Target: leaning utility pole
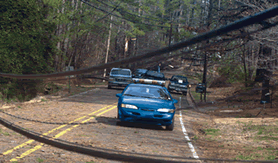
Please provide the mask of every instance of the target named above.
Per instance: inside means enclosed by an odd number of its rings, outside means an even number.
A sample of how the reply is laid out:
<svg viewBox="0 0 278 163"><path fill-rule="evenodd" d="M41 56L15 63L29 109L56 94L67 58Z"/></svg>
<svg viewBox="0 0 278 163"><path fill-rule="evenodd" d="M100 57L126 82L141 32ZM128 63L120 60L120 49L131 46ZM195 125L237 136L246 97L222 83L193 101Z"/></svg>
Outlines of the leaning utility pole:
<svg viewBox="0 0 278 163"><path fill-rule="evenodd" d="M205 50L204 61L204 66L203 77L203 81L202 81L205 85L204 98L205 103L206 101L206 97L207 83L206 79L207 75L207 53ZM208 13L207 28L209 32L210 30L209 26L210 27L212 13L210 12L212 12L213 4L212 0L210 0L209 12ZM209 40L207 40L206 43L209 44Z"/></svg>
<svg viewBox="0 0 278 163"><path fill-rule="evenodd" d="M106 64L108 60L108 56L110 47L111 31L112 27L112 21L113 17L111 14L111 20L109 29L109 33L107 43L107 48L105 60L105 64ZM106 69L104 69L104 77L106 77ZM105 82L105 80L102 81Z"/></svg>

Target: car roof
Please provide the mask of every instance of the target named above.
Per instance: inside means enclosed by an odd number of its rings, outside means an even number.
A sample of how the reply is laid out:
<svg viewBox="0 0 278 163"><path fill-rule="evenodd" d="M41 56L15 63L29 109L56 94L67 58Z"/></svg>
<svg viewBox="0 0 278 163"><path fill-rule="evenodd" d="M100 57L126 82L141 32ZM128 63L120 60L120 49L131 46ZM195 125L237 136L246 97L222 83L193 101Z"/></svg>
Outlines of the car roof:
<svg viewBox="0 0 278 163"><path fill-rule="evenodd" d="M111 72L113 70L123 70L132 71L129 69L117 68L112 68Z"/></svg>
<svg viewBox="0 0 278 163"><path fill-rule="evenodd" d="M145 71L145 72L149 70L145 69L137 69L134 71Z"/></svg>
<svg viewBox="0 0 278 163"><path fill-rule="evenodd" d="M163 88L163 87L159 85L145 84L139 84L131 83L133 84L129 84L129 86L133 86L146 87L150 87Z"/></svg>

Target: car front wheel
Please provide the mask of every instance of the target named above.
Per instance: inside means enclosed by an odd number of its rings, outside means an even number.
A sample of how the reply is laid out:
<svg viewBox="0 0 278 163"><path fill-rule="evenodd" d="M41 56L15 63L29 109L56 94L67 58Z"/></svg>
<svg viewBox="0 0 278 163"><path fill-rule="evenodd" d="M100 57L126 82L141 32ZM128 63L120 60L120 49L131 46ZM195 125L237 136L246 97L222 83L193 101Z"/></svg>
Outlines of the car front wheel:
<svg viewBox="0 0 278 163"><path fill-rule="evenodd" d="M183 92L181 93L185 96L187 96L187 92Z"/></svg>
<svg viewBox="0 0 278 163"><path fill-rule="evenodd" d="M170 90L168 86L168 91L171 92L172 92L171 88Z"/></svg>
<svg viewBox="0 0 278 163"><path fill-rule="evenodd" d="M167 126L166 125L166 130L173 131L174 127L174 120L175 118L173 116L172 124Z"/></svg>
<svg viewBox="0 0 278 163"><path fill-rule="evenodd" d="M111 89L112 88L109 84L108 87L108 89Z"/></svg>

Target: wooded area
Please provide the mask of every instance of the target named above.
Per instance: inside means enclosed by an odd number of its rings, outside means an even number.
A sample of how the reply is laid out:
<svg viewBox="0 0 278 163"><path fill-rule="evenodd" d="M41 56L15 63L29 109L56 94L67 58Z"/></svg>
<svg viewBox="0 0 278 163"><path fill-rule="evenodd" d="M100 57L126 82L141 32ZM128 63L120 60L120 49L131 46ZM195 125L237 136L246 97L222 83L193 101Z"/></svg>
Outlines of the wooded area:
<svg viewBox="0 0 278 163"><path fill-rule="evenodd" d="M239 19L278 5L275 0L159 0L69 0L23 0L17 1L7 0L0 2L1 16L0 47L1 66L0 71L5 73L28 74L58 72L65 71L66 66L73 66L78 69L134 56L173 44L230 23ZM245 82L247 87L254 80L256 68L265 68L271 71L277 70L278 63L277 56L278 26L273 28L253 34L247 34L269 23L277 22L278 17L259 23L217 38L194 45L175 52L163 55L169 59L172 55L181 54L173 60L181 61L180 57L201 59L205 56L209 59L209 65L217 65L217 71L232 82L238 81ZM1 78L1 92L4 98L19 96L23 99L40 81L29 82L28 84L22 80ZM149 69L155 67L160 63L165 63L166 59L161 60L161 62L154 62L150 59L131 64L118 66L134 69L140 67L148 66ZM210 43L218 44L201 50L194 50ZM222 42L233 37L239 37L233 41ZM95 73L103 76L108 70ZM188 50L193 51L184 55L183 53ZM207 71L213 71L213 67Z"/></svg>

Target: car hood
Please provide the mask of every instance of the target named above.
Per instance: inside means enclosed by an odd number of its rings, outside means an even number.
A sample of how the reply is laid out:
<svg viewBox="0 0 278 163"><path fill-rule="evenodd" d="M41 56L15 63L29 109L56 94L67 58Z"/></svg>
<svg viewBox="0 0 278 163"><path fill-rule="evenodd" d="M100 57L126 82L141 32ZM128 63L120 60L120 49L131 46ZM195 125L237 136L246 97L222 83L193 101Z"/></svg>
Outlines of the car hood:
<svg viewBox="0 0 278 163"><path fill-rule="evenodd" d="M156 99L152 98L135 97L127 96L123 96L121 99L122 103L127 104L135 105L136 106L140 108L148 108L152 109L165 108L174 108L174 104L173 101L169 100Z"/></svg>

